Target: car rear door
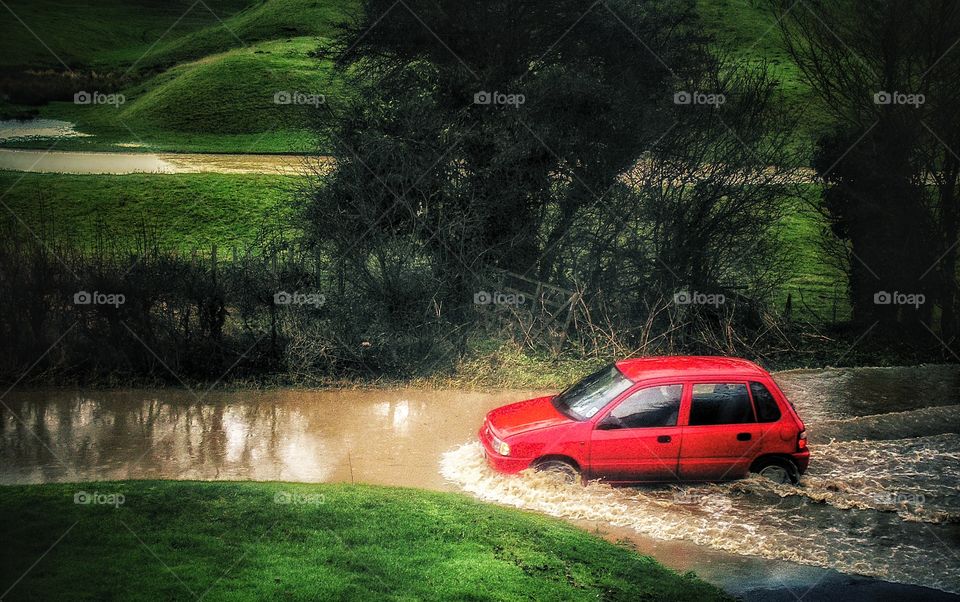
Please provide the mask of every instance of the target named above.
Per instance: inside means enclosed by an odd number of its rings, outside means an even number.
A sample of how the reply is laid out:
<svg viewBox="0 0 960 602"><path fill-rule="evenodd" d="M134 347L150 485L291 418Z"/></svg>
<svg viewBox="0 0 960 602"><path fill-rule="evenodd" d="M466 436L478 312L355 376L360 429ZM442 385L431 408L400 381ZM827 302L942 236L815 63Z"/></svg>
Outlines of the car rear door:
<svg viewBox="0 0 960 602"><path fill-rule="evenodd" d="M677 425L685 388L679 383L644 384L629 391L611 405L609 410L595 422L591 437L589 476L615 482L676 480L682 429Z"/></svg>
<svg viewBox="0 0 960 602"><path fill-rule="evenodd" d="M682 443L679 456L679 476L681 480L718 480L740 478L748 473L751 462L762 445L763 429L757 422L747 383L743 381L720 379L711 379L707 381L694 381L682 417Z"/></svg>

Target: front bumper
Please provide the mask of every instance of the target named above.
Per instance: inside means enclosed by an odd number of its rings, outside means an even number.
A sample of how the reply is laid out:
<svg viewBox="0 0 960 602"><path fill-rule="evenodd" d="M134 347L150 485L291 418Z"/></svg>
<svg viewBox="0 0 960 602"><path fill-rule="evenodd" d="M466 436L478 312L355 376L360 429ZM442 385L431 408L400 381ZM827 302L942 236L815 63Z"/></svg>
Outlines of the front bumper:
<svg viewBox="0 0 960 602"><path fill-rule="evenodd" d="M515 474L529 467L531 459L515 458L501 455L494 450L492 446L492 439L489 427L485 424L478 433L478 437L482 445L484 455L487 462L491 467L498 472L509 474Z"/></svg>

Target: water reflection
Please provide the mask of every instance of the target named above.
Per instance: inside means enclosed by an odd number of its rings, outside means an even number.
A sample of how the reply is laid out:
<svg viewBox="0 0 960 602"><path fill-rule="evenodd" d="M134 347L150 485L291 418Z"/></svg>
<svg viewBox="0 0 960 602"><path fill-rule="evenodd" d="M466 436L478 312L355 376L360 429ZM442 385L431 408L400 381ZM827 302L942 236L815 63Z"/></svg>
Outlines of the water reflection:
<svg viewBox="0 0 960 602"><path fill-rule="evenodd" d="M0 408L0 483L11 483L138 478L287 480L296 481L355 481L440 488L445 484L435 468L440 454L470 435L487 410L503 403L538 394L522 391L490 393L414 390L313 392L291 391L212 393L198 401L190 392L169 390L91 392L43 391L12 393L5 400L11 409Z"/></svg>

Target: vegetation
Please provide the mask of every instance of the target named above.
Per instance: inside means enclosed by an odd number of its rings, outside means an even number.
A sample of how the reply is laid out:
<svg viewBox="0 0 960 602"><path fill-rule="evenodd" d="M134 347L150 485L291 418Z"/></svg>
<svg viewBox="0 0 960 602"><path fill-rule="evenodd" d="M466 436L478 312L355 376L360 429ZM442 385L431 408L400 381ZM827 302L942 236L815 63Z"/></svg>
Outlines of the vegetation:
<svg viewBox="0 0 960 602"><path fill-rule="evenodd" d="M95 136L60 141L60 149L109 150L126 149L211 152L304 152L327 147L327 141L311 135L309 126L312 116L271 105L272 94L281 89L324 94L329 102L342 102L353 90L342 78L329 76L329 63L309 58L338 32L338 25L357 16L360 5L356 0L229 0L212 6L214 13L189 1L128 3L112 0L72 7L68 16L54 0L11 0L9 7L44 40L42 44L18 22L0 44L0 115L39 115L75 122L79 130ZM756 66L769 60L789 103L796 108L805 106L808 94L775 34L771 11L753 0L700 0L696 6L718 46L729 50L733 59ZM72 96L77 90L121 92L128 101L118 109L108 105L73 106ZM4 143L15 146L42 146L45 141L25 140ZM808 136L802 129L800 141Z"/></svg>
<svg viewBox="0 0 960 602"><path fill-rule="evenodd" d="M217 245L226 252L235 247L244 250L250 247L264 228L281 220L288 224L289 200L303 184L299 178L290 176L204 174L66 175L0 172L0 189L7 191L2 201L33 231L89 249L105 243L123 250L134 250L145 238L161 250L185 253L200 249L207 253L212 245Z"/></svg>
<svg viewBox="0 0 960 602"><path fill-rule="evenodd" d="M779 10L782 34L789 52L825 108L833 127L819 139L813 165L826 184L817 206L829 220L839 254L846 258L853 321L861 327L879 324L888 336L924 337L938 327L941 339L951 341L960 333L957 244L960 233L960 158L953 149L960 146L960 120L955 109L960 99L960 56L951 52L960 39L960 11L954 2L942 0L872 2L868 0L849 0L794 12L788 0L772 2Z"/></svg>
<svg viewBox="0 0 960 602"><path fill-rule="evenodd" d="M100 135L67 143L93 149L137 135L142 148L290 151L320 146L335 156L339 169L308 181L309 195L287 204L304 180L251 176L0 176L10 189L3 201L39 238L21 230L5 239L2 259L15 275L0 281L1 294L21 305L36 304L31 322L12 315L2 326L13 341L3 374L14 375L76 321L59 354L43 357L36 374L74 378L169 377L166 364L179 376L214 380L226 371L236 378L461 378L479 365L516 375L517 382L538 382L537 372L564 375L611 356L688 352L744 355L773 366L840 362L950 360L952 308L956 303L956 172L949 148L922 132L924 123L952 137L950 103L938 99L919 112L878 109L867 93L869 72L845 69L852 56L809 10L778 22L775 3L734 0L615 2L584 15L579 2L482 2L467 9L439 10L436 2L410 3L417 16L379 0L356 5L273 0L225 10L224 23L244 35L242 44L220 25L188 20L144 55L108 52L95 29L76 83L103 80L130 94L118 108L53 102L41 110L72 119ZM920 311L897 307L884 315L915 318L908 337L893 329L871 330L869 289L850 251L858 246L879 253L868 264L943 259L921 289L931 302ZM115 314L62 302L78 287L98 286L140 299ZM814 166L832 178L823 197L811 177L798 127L820 136L824 124L842 137L821 139ZM331 301L320 310L277 308L272 296L280 290L318 290ZM285 89L328 90L336 100L317 107L274 105L271 94ZM874 115L887 119L883 136L846 156L842 152ZM475 299L484 291L524 295L528 304L480 306ZM947 93L952 59L933 63L931 95ZM679 89L723 96L715 108L675 101ZM944 18L925 60L954 41L951 19ZM847 209L869 207L873 194L882 194L890 210L863 219ZM905 51L888 66L916 76L919 57ZM854 39L860 28L846 2L835 19ZM868 40L857 39L859 57L886 74ZM94 74L91 65L135 66L129 75ZM879 287L902 292L912 281L888 277L885 266ZM825 92L833 81L854 83L836 103ZM694 304L677 301L691 292L726 302ZM900 130L923 143L894 152ZM907 47L923 33L912 29L889 48ZM892 186L866 185L876 173L879 164ZM146 9L138 26L147 32L158 15ZM25 253L36 273L16 269ZM115 349L91 362L88 349ZM836 64L804 56L820 50ZM851 314L847 288L861 308ZM354 17L342 28L331 25L350 13ZM505 98L483 104L483 92Z"/></svg>
<svg viewBox="0 0 960 602"><path fill-rule="evenodd" d="M0 552L3 587L15 584L4 599L58 599L67 596L83 599L178 599L202 596L206 599L396 599L597 600L722 600L723 593L690 574L680 576L650 559L552 519L481 503L460 495L367 486L254 483L127 481L0 487L0 527L5 544ZM74 503L84 492L90 496L89 504ZM96 502L119 501L123 503L103 506Z"/></svg>
<svg viewBox="0 0 960 602"><path fill-rule="evenodd" d="M51 54L23 27L16 27L16 36L4 40L6 68L0 82L8 98L5 113L12 115L39 111L40 116L73 121L79 131L95 136L65 140L57 147L87 150L157 150L211 152L308 152L324 143L310 133L310 123L323 117L327 103L335 105L350 93L339 80L330 78L329 65L312 57L338 22L348 17L349 2L317 2L302 0L218 3L216 18L201 4L183 4L150 3L128 22L121 20L124 36L111 37L103 24L130 13L131 3L121 3L123 8L100 4L78 8L68 20L46 1L10 6L26 23L40 23ZM124 104L74 105L73 94L79 91L122 93ZM295 92L322 97L324 103L279 105L273 101L277 92ZM162 23L167 27L186 11L186 16L170 32L155 31ZM13 146L35 146L43 141L24 140L7 143ZM53 55L59 55L72 69L68 74ZM88 31L77 24L92 23ZM36 71L42 64L51 70Z"/></svg>

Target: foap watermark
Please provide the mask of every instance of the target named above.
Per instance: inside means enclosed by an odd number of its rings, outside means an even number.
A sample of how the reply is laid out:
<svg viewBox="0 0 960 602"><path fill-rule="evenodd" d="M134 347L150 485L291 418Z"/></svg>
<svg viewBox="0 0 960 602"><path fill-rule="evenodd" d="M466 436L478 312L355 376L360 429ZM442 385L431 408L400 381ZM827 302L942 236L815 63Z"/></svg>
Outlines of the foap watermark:
<svg viewBox="0 0 960 602"><path fill-rule="evenodd" d="M474 94L474 104L483 105L497 105L512 106L516 108L525 103L525 95L521 94L509 94L496 91L491 92L485 91L481 91Z"/></svg>
<svg viewBox="0 0 960 602"><path fill-rule="evenodd" d="M74 494L74 503L78 505L100 505L118 507L125 503L125 496L121 493L102 493L95 491L93 492L79 491Z"/></svg>
<svg viewBox="0 0 960 602"><path fill-rule="evenodd" d="M74 104L81 105L111 105L117 108L126 102L125 95L118 93L104 93L97 91L90 92L86 91L80 91L74 94Z"/></svg>
<svg viewBox="0 0 960 602"><path fill-rule="evenodd" d="M725 296L720 293L704 293L697 291L691 291L683 290L675 293L673 297L674 303L678 305L709 305L718 306L725 303Z"/></svg>
<svg viewBox="0 0 960 602"><path fill-rule="evenodd" d="M525 296L521 293L504 293L497 291L491 293L487 291L480 291L474 294L474 304L479 305L492 305L518 306L524 304L526 300Z"/></svg>
<svg viewBox="0 0 960 602"><path fill-rule="evenodd" d="M699 506L705 510L712 511L725 512L734 506L728 496L716 492L706 493L681 489L674 492L674 503L685 505Z"/></svg>
<svg viewBox="0 0 960 602"><path fill-rule="evenodd" d="M923 505L925 502L925 496L920 493L898 492L889 492L885 491L873 495L874 501L880 504L884 504L896 506L900 506L905 504L918 505Z"/></svg>
<svg viewBox="0 0 960 602"><path fill-rule="evenodd" d="M274 495L274 503L286 505L321 505L326 503L326 499L325 494L320 493L308 494L294 492L280 491Z"/></svg>
<svg viewBox="0 0 960 602"><path fill-rule="evenodd" d="M698 91L676 91L673 97L674 104L681 105L703 105L712 106L717 109L726 102L726 96L721 93L709 93Z"/></svg>
<svg viewBox="0 0 960 602"><path fill-rule="evenodd" d="M884 291L879 291L874 294L874 303L877 305L905 305L912 306L916 309L925 303L925 295L921 293L904 293L897 291L890 292Z"/></svg>
<svg viewBox="0 0 960 602"><path fill-rule="evenodd" d="M124 304L126 300L125 296L121 293L105 293L97 291L90 292L82 290L77 292L73 296L73 301L75 305L104 305L118 307Z"/></svg>
<svg viewBox="0 0 960 602"><path fill-rule="evenodd" d="M920 93L907 93L896 91L891 92L885 91L878 91L873 95L875 105L901 105L912 106L916 108L925 103L925 95Z"/></svg>
<svg viewBox="0 0 960 602"><path fill-rule="evenodd" d="M299 306L308 305L318 308L324 305L326 301L325 295L313 292L295 292L279 291L274 294L274 304L279 305L288 306L295 305Z"/></svg>
<svg viewBox="0 0 960 602"><path fill-rule="evenodd" d="M326 103L325 95L321 94L309 93L298 91L277 91L274 95L274 104L283 105L307 105L317 107Z"/></svg>

